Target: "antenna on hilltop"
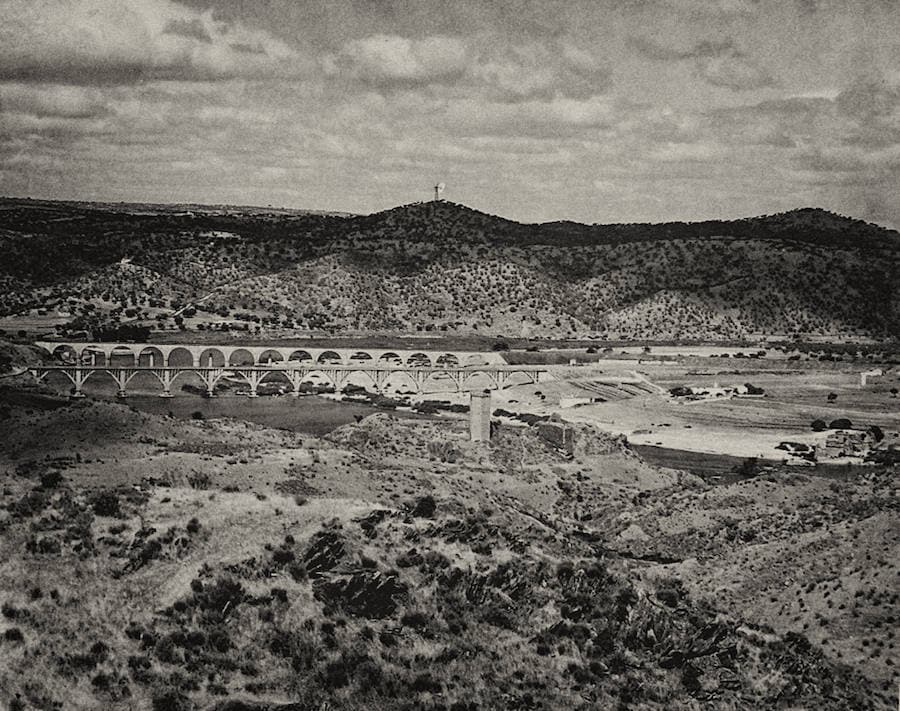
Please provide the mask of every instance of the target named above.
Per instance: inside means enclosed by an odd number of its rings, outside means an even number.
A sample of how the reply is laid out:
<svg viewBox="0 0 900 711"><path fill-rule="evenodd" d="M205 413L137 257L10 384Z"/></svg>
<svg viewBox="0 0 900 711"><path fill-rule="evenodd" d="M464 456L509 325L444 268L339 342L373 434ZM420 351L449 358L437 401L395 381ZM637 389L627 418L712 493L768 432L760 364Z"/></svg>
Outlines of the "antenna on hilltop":
<svg viewBox="0 0 900 711"><path fill-rule="evenodd" d="M442 192L443 192L445 188L445 184L442 182L435 185L434 188L435 193L434 196L434 201L440 201L440 196Z"/></svg>

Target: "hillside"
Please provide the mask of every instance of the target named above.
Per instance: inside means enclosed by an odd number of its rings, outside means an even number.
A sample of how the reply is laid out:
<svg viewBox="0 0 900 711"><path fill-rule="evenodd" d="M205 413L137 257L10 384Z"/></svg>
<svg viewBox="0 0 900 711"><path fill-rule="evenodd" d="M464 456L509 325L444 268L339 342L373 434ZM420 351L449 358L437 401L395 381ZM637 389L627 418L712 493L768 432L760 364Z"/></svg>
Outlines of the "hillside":
<svg viewBox="0 0 900 711"><path fill-rule="evenodd" d="M893 705L897 674L891 666L896 576L896 497L881 474L830 490L812 481L795 482L783 491L792 508L812 507L834 534L771 509L772 485L762 481L712 489L695 477L646 465L617 438L580 426L573 460L552 451L529 429L500 428L491 445L467 443L463 423L404 422L379 414L319 438L227 420L183 421L147 415L115 403L16 402L0 390L7 432L0 446L0 556L0 705L12 708L201 709L557 709L882 709ZM773 560L782 567L754 581L751 572ZM836 592L833 576L846 565L855 571ZM744 556L756 563L735 571L733 562ZM777 586L778 570L789 572L788 587Z"/></svg>
<svg viewBox="0 0 900 711"><path fill-rule="evenodd" d="M0 202L0 316L18 315L74 329L112 322L147 323L158 329L230 327L281 334L303 331L436 332L558 337L594 335L612 339L735 339L759 335L815 337L897 337L900 327L900 234L883 228L816 209L724 222L606 225L559 223L523 225L448 202L417 203L366 216L341 216L306 213L213 210L197 212L6 200Z"/></svg>

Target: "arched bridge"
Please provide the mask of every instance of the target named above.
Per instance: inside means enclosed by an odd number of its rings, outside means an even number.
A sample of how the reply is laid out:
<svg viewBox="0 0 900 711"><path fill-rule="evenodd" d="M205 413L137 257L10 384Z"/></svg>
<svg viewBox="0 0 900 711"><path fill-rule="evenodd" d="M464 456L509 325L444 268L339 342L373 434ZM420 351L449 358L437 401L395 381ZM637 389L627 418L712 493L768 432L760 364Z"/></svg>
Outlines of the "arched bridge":
<svg viewBox="0 0 900 711"><path fill-rule="evenodd" d="M304 365L350 365L426 367L458 367L478 365L506 365L502 355L494 352L374 349L370 348L304 348L278 346L154 344L146 343L105 343L40 341L35 343L66 363L97 366L201 367L251 366L283 363Z"/></svg>
<svg viewBox="0 0 900 711"><path fill-rule="evenodd" d="M428 385L442 379L450 382L456 391L478 388L503 389L516 374L520 383L537 383L548 370L538 366L511 366L494 354L455 353L408 351L369 351L314 349L258 347L190 346L135 344L99 344L38 342L62 361L60 365L30 367L37 380L43 380L52 373L61 373L71 382L74 397L83 396L83 385L91 378L110 377L116 383L119 397L125 397L130 383L139 374L150 374L159 384L163 398L171 395L171 389L178 378L192 374L202 381L208 395L213 395L217 384L224 379L245 383L250 397L255 397L260 384L280 382L291 395L299 395L302 383L330 381L338 392L354 373L367 378L377 392L384 392L389 381L404 381L417 392L426 391ZM177 349L183 349L191 360L183 364L174 363ZM282 355L282 359L268 358L270 352ZM303 352L309 357L296 357ZM254 359L247 365L246 357ZM358 357L364 352L368 358ZM492 364L487 360L501 360Z"/></svg>

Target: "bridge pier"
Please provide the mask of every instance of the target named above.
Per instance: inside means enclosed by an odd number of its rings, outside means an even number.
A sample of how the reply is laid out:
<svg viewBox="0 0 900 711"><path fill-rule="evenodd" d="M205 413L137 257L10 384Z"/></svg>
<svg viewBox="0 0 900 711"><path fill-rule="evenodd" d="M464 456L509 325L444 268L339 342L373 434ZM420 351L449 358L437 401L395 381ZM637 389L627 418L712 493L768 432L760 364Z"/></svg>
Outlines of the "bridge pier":
<svg viewBox="0 0 900 711"><path fill-rule="evenodd" d="M347 379L347 375L344 370L328 369L323 371L331 378L335 385L335 392L340 393Z"/></svg>
<svg viewBox="0 0 900 711"><path fill-rule="evenodd" d="M137 373L133 370L120 369L106 371L115 379L118 386L117 398L127 398L127 386L130 381Z"/></svg>
<svg viewBox="0 0 900 711"><path fill-rule="evenodd" d="M510 383L513 373L523 373L527 382L538 383L547 372L535 366L468 367L401 366L393 367L373 366L327 366L311 363L307 366L278 368L259 366L188 367L104 366L93 367L86 365L36 366L29 369L41 381L51 372L62 372L72 384L72 397L83 397L83 385L92 374L99 372L109 373L118 386L117 396L123 398L128 396L127 388L131 380L141 372L152 373L162 385L161 397L172 397L171 386L180 373L194 372L205 385L207 396L214 397L217 383L228 373L235 373L247 384L250 398L258 397L258 386L272 373L281 373L289 383L292 397L300 395L300 383L314 371L326 375L334 385L336 391L341 392L353 372L367 374L378 393L384 393L387 383L395 373L405 373L418 393L425 392L424 386L432 375L450 379L457 392L465 391L471 379L479 375L488 379L491 389L503 389Z"/></svg>
<svg viewBox="0 0 900 711"><path fill-rule="evenodd" d="M287 372L287 376L290 382L291 388L290 396L294 397L299 397L300 393L299 389L301 382L307 373L307 371L301 370L291 370Z"/></svg>
<svg viewBox="0 0 900 711"><path fill-rule="evenodd" d="M254 370L240 370L238 371L247 383L250 389L247 397L254 398L258 397L257 389L259 385L266 373Z"/></svg>
<svg viewBox="0 0 900 711"><path fill-rule="evenodd" d="M82 390L83 385L90 376L90 372L77 368L64 370L64 372L72 382L74 387L74 392L71 393L70 397L75 398L84 398L85 396Z"/></svg>
<svg viewBox="0 0 900 711"><path fill-rule="evenodd" d="M171 391L171 385L174 378L172 372L167 369L158 369L153 371L155 375L162 385L163 391L159 397L168 398L174 397ZM151 353L151 362L153 357Z"/></svg>
<svg viewBox="0 0 900 711"><path fill-rule="evenodd" d="M447 374L455 386L456 392L462 392L465 376L458 372L449 372L448 370Z"/></svg>
<svg viewBox="0 0 900 711"><path fill-rule="evenodd" d="M195 371L204 383L206 387L206 397L215 397L215 387L218 382L224 375L224 369L217 369L213 370L199 370Z"/></svg>

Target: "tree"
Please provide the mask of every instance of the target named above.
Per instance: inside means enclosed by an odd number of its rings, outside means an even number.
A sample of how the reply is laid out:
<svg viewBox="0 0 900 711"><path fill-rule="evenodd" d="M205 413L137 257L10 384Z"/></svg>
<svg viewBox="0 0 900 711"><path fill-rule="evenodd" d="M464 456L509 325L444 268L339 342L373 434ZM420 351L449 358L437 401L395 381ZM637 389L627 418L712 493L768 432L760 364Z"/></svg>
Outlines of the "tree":
<svg viewBox="0 0 900 711"><path fill-rule="evenodd" d="M742 476L749 477L755 476L759 471L759 462L757 457L750 457L745 459L737 469L737 473Z"/></svg>
<svg viewBox="0 0 900 711"><path fill-rule="evenodd" d="M875 425L870 425L867 430L867 431L872 437L876 443L881 442L884 438L884 432L879 426Z"/></svg>

